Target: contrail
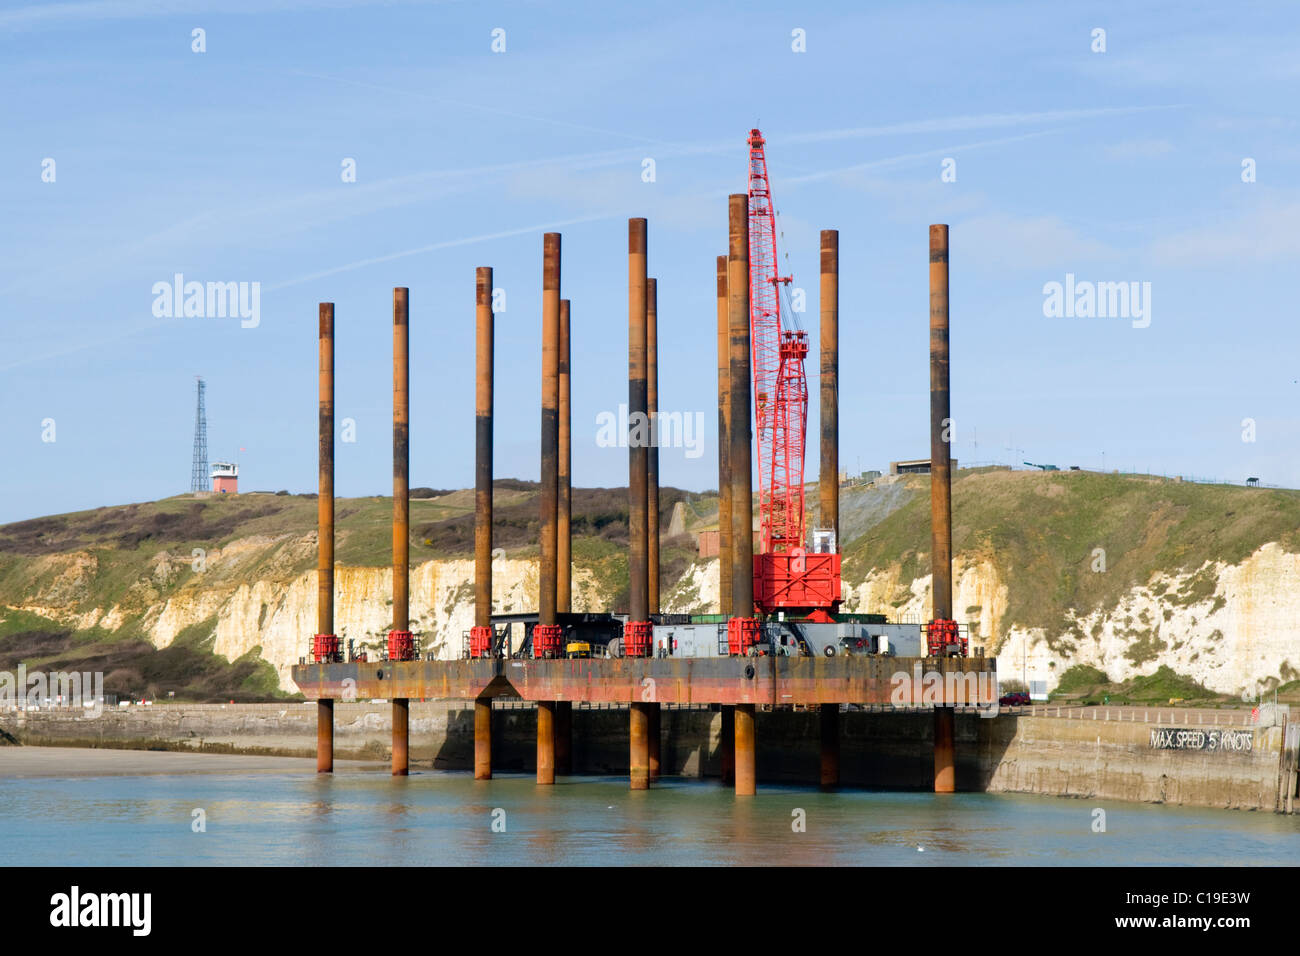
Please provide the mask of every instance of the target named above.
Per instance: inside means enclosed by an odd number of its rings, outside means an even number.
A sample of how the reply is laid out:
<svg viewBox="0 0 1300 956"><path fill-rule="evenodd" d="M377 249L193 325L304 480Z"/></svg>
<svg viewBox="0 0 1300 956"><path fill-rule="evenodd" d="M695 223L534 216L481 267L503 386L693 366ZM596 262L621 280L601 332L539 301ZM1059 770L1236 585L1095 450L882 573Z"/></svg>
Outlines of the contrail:
<svg viewBox="0 0 1300 956"><path fill-rule="evenodd" d="M84 268L105 267L111 262L120 262L143 253L153 246L187 239L195 226L206 225L205 234L210 235L218 228L232 227L244 219L254 223L270 217L285 220L295 215L310 215L310 209L334 206L339 213L324 212L324 216L345 219L390 207L441 198L451 187L416 193L409 188L424 183L468 178L481 181L519 171L559 165L572 169L598 168L631 161L634 157L625 150L564 155L546 160L519 160L474 167L424 171L351 186L343 192L337 188L321 189L271 201L259 200L239 206L214 208L127 244L74 261L62 261L56 269L61 272L76 271ZM56 271L54 266L19 276L0 288L2 293L41 286Z"/></svg>
<svg viewBox="0 0 1300 956"><path fill-rule="evenodd" d="M805 144L889 136L897 136L959 131L1080 120L1153 111L1185 108L1183 103L1164 105L1111 107L1000 114L979 114L912 121L869 127L853 127L797 133L764 135L768 142L778 144ZM735 139L710 143L678 144L670 155L706 154L733 151L737 148Z"/></svg>
<svg viewBox="0 0 1300 956"><path fill-rule="evenodd" d="M1144 106L1104 107L1013 113L989 113L911 121L868 127L854 127L772 136L771 142L791 144L807 144L886 136L924 134L1066 121L1183 108L1182 104ZM302 70L289 70L280 72L356 86L384 92L423 98L471 110L483 111L525 120L623 138L667 148L669 156L713 154L737 149L735 140L691 144L662 140L555 119L453 100L421 91L415 91ZM608 155L613 162L623 161L625 156L611 151ZM557 159L536 161L546 163L563 161ZM606 154L591 154L600 158Z"/></svg>
<svg viewBox="0 0 1300 956"><path fill-rule="evenodd" d="M85 0L81 2L42 3L0 13L0 28L13 28L52 26L71 21L140 19L158 16L172 16L212 12L227 14L289 13L301 10L322 9L343 9L360 6L391 5L395 3L427 3L431 0L210 0L206 2L191 0Z"/></svg>
<svg viewBox="0 0 1300 956"><path fill-rule="evenodd" d="M819 180L846 173L893 165L914 160L949 154L963 150L981 148L1040 137L1061 131L1061 129L1040 131L978 142L948 146L916 153L904 154L872 160L857 164L798 176L781 178L779 182L783 184L801 183Z"/></svg>
<svg viewBox="0 0 1300 956"><path fill-rule="evenodd" d="M904 122L882 126L849 128L774 136L774 141L789 143L813 143L891 135L903 135L991 128L1039 123L1058 123L1064 121L1182 108L1182 104L1116 107L1001 114L981 114Z"/></svg>
<svg viewBox="0 0 1300 956"><path fill-rule="evenodd" d="M115 331L109 336L90 341L82 341L62 348L58 348L35 355L29 355L0 366L0 371L4 371L22 366L87 350L100 348L114 344L124 339L142 332L156 329L168 324L164 321L152 321L125 331Z"/></svg>
<svg viewBox="0 0 1300 956"><path fill-rule="evenodd" d="M552 231L567 226L612 218L617 213L602 213L562 221L449 240L375 257L371 257L288 280L266 287L265 291L274 291L332 275L402 258L454 247L511 237L532 232ZM986 147L1043 136L1060 130L1048 130L985 141L948 146L928 151L882 158L850 166L782 179L784 183L800 183L818 180L853 171L882 166L964 150ZM700 194L709 197L729 194L729 189Z"/></svg>
<svg viewBox="0 0 1300 956"><path fill-rule="evenodd" d="M535 232L553 231L563 227L610 218L612 212L495 232L481 235L448 240L419 247L360 260L291 279L266 287L265 291L274 291L344 272L394 260L444 249L483 242Z"/></svg>
<svg viewBox="0 0 1300 956"><path fill-rule="evenodd" d="M608 136L615 136L655 145L673 145L664 141L620 131L613 131L578 123L522 113L484 105L454 100L425 92L408 90L370 83L337 76L309 72L302 70L288 70L279 72L346 84L378 91L422 98L473 111L487 112L517 119L521 119Z"/></svg>
<svg viewBox="0 0 1300 956"><path fill-rule="evenodd" d="M535 232L553 231L562 227L609 218L614 213L608 213L522 227L485 234L458 238L348 263L310 274L290 279L265 287L264 291L275 291L336 274L402 258L454 247L484 242ZM147 322L125 331L115 331L111 336L87 342L83 342L25 357L0 366L1 371L116 343L126 338L166 326L175 320Z"/></svg>
<svg viewBox="0 0 1300 956"><path fill-rule="evenodd" d="M263 217L273 209L281 219L290 211L320 202L345 204L369 196L379 197L392 188L424 181L470 177L482 180L523 169L534 169L545 166L567 166L578 170L607 167L640 159L639 152L624 148L543 158L509 161L476 167L425 171L356 186L345 195L333 190L318 190L270 203L262 202L235 209L221 209L190 218L189 224L205 221L228 222L247 216ZM1030 124L1036 122L1095 118L1100 116L1180 108L1176 105L1096 108L1003 114L985 114L914 121L878 126L816 131L774 137L774 141L794 143L832 142L850 139ZM836 170L811 173L781 180L788 183L812 181L855 170L881 166L934 155L941 149L877 160ZM736 140L724 142L693 144L664 144L659 157L715 154L737 150ZM178 224L134 243L136 253L151 244L175 236L187 224ZM21 276L4 287L6 293L47 279L45 274ZM289 72L400 93L407 91L302 71ZM399 202L379 199L342 213L345 218ZM1015 140L1010 138L946 149L974 148ZM543 122L557 122L538 117L520 117ZM87 263L102 260L102 255L86 259ZM408 194L399 201L412 201ZM482 108L465 103L468 108Z"/></svg>

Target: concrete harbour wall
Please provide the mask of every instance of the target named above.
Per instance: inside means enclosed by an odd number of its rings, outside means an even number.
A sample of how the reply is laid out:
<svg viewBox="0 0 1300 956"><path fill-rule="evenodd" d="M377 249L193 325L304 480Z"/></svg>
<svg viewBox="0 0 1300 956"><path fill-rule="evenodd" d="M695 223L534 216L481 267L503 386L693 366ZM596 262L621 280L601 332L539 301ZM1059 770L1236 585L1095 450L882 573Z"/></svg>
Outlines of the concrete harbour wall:
<svg viewBox="0 0 1300 956"><path fill-rule="evenodd" d="M1236 809L1290 810L1296 794L1295 749L1300 737L1292 726L1291 748L1284 747L1285 728L1180 727L1173 712L1166 723L1159 724L1006 714L989 720L970 712L957 715L957 787L965 791L1009 792ZM310 756L315 752L315 703L229 705L159 705L107 711L97 718L61 711L0 713L0 743L182 750ZM931 713L849 711L841 714L841 777L843 786L929 790L933 780ZM760 782L817 783L819 767L819 726L816 712L781 710L757 713L757 769ZM473 761L473 710L471 701L411 702L410 743L412 768L469 770ZM661 760L666 775L718 776L721 713L704 709L663 709ZM629 757L627 710L574 707L573 756L575 773L627 774ZM391 742L390 707L385 703L336 703L336 756L387 761ZM532 772L535 758L535 709L500 704L494 712L494 767L501 771Z"/></svg>

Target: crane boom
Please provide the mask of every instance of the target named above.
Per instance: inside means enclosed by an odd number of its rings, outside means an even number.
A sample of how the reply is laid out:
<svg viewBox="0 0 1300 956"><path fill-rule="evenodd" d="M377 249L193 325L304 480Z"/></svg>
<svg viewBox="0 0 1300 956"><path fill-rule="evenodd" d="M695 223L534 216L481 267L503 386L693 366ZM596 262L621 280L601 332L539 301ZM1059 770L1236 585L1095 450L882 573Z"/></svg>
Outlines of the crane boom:
<svg viewBox="0 0 1300 956"><path fill-rule="evenodd" d="M808 396L805 364L808 348L807 333L797 327L792 314L785 323L781 313L781 286L790 284L792 277L779 275L774 211L765 155L765 140L757 128L749 133L749 233L750 309L754 413L758 440L760 540L754 563L755 602L765 614L783 610L807 612L812 620L828 620L840 601L840 556L835 553L807 554L805 538L804 468Z"/></svg>
<svg viewBox="0 0 1300 956"><path fill-rule="evenodd" d="M807 350L805 333L785 329L780 311L780 286L792 280L779 275L773 206L762 135L758 129L752 129L749 136L749 238L751 337L755 421L758 440L760 537L762 552L782 552L803 546L803 467L807 397L802 363ZM802 352L797 338L802 336Z"/></svg>

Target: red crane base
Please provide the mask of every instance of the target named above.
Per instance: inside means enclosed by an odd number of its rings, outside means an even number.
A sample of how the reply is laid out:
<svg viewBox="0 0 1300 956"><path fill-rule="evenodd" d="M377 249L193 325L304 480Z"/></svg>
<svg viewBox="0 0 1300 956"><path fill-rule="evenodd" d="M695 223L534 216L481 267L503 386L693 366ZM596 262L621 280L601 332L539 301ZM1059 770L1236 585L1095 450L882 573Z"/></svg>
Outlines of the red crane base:
<svg viewBox="0 0 1300 956"><path fill-rule="evenodd" d="M625 657L650 657L652 652L653 634L653 624L648 621L637 622L629 621L624 624L623 635L623 651Z"/></svg>
<svg viewBox="0 0 1300 956"><path fill-rule="evenodd" d="M754 590L755 602L766 614L778 610L832 610L841 602L841 556L837 554L817 553L761 553L754 555Z"/></svg>
<svg viewBox="0 0 1300 956"><path fill-rule="evenodd" d="M414 638L412 632L404 630L394 630L389 632L387 639L388 660L393 661L412 661L416 659L417 655Z"/></svg>
<svg viewBox="0 0 1300 956"><path fill-rule="evenodd" d="M727 621L728 627L727 634L729 654L734 656L746 654L749 648L757 642L760 635L760 625L757 619L732 617Z"/></svg>
<svg viewBox="0 0 1300 956"><path fill-rule="evenodd" d="M341 663L343 659L340 647L340 639L334 635L315 634L313 638L312 647L312 658L315 663Z"/></svg>
<svg viewBox="0 0 1300 956"><path fill-rule="evenodd" d="M960 626L956 621L947 619L936 619L923 627L926 637L927 654L931 657L968 656L968 637L960 632Z"/></svg>
<svg viewBox="0 0 1300 956"><path fill-rule="evenodd" d="M534 658L551 658L561 656L561 643L563 631L563 625L546 625L538 624L533 627L532 634Z"/></svg>
<svg viewBox="0 0 1300 956"><path fill-rule="evenodd" d="M476 626L470 630L470 652L472 658L481 658L490 656L493 634L493 629L488 626Z"/></svg>

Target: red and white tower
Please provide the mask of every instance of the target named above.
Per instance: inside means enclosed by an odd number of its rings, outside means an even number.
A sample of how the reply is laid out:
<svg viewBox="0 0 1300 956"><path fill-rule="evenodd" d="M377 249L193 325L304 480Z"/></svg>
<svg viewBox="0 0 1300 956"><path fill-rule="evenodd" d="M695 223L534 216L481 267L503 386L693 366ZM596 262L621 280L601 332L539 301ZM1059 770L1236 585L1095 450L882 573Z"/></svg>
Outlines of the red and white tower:
<svg viewBox="0 0 1300 956"><path fill-rule="evenodd" d="M212 492L219 494L237 494L238 472L239 467L237 463L225 462L213 462L211 468Z"/></svg>

